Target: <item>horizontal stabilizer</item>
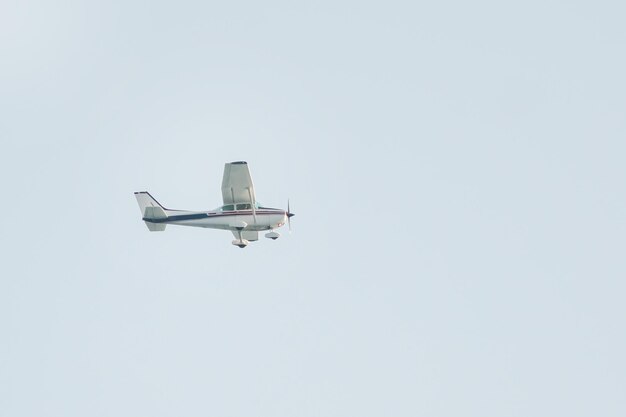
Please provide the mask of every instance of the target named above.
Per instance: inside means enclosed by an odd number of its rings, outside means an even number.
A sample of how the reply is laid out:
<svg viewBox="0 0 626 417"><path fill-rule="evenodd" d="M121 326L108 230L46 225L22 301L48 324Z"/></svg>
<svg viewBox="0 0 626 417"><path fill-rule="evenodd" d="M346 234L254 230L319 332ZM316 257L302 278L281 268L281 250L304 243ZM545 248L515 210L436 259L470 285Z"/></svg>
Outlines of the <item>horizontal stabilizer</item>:
<svg viewBox="0 0 626 417"><path fill-rule="evenodd" d="M154 223L147 221L145 221L145 223L149 230L153 232L156 231L164 231L166 227L166 223Z"/></svg>

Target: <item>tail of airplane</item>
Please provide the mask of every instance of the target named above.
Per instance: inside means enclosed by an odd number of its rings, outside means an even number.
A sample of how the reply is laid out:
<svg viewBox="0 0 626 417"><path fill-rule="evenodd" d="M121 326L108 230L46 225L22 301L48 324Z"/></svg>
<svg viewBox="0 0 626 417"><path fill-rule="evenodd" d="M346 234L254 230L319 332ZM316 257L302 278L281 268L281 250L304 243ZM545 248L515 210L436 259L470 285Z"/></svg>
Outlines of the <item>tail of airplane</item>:
<svg viewBox="0 0 626 417"><path fill-rule="evenodd" d="M154 220L158 221L163 219L167 219L166 209L159 203L147 192L135 192L135 196L137 200L142 216L147 226L150 231L164 231L166 226L165 223L150 221Z"/></svg>

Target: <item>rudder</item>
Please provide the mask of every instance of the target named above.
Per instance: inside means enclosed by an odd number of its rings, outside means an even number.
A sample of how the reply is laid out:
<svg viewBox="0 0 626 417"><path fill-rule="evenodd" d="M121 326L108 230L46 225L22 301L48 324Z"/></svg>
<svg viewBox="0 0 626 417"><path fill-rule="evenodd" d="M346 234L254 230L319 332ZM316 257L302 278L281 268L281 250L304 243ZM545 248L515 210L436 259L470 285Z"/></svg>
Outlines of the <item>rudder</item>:
<svg viewBox="0 0 626 417"><path fill-rule="evenodd" d="M137 200L142 216L142 218L150 231L164 231L167 224L160 222L153 222L149 220L158 220L167 219L166 209L147 192L135 192L135 196Z"/></svg>
<svg viewBox="0 0 626 417"><path fill-rule="evenodd" d="M163 211L165 208L153 198L149 192L144 191L142 192L136 192L134 193L138 203L142 216L145 214L145 209L148 207L160 207Z"/></svg>
<svg viewBox="0 0 626 417"><path fill-rule="evenodd" d="M147 227L151 232L154 231L165 231L166 227L166 224L164 223L154 223L147 221L145 221L145 223Z"/></svg>

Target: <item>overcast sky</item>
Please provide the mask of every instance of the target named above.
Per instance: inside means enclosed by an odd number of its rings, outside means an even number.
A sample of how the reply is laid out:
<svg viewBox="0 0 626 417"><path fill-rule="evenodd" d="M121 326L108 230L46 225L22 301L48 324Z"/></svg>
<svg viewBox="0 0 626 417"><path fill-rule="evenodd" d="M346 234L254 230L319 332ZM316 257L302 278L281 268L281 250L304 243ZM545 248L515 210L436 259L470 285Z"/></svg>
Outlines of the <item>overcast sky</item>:
<svg viewBox="0 0 626 417"><path fill-rule="evenodd" d="M286 2L4 1L0 5L0 181L3 211L0 220L0 417L322 416L477 416L626 416L626 256L626 80L626 6L617 1ZM168 208L209 209L220 206L223 164L235 160L248 160L258 199L265 205L284 208L291 198L294 231L273 242L264 238L243 250L232 246L229 232L169 226L163 234L147 231L132 192L146 189Z"/></svg>

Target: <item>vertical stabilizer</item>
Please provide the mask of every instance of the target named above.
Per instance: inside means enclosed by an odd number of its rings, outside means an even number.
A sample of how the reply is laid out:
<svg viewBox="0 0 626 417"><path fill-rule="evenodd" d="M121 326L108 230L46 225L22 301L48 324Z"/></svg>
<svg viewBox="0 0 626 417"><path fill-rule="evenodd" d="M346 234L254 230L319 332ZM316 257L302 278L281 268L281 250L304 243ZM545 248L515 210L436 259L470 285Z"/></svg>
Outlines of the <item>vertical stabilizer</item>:
<svg viewBox="0 0 626 417"><path fill-rule="evenodd" d="M135 196L137 200L142 216L142 218L150 231L164 231L166 227L166 223L162 222L168 217L165 211L166 209L159 203L147 192L135 192Z"/></svg>
<svg viewBox="0 0 626 417"><path fill-rule="evenodd" d="M135 192L135 196L137 200L142 216L145 214L145 209L148 207L159 207L163 210L167 210L159 203L146 191L142 192Z"/></svg>
<svg viewBox="0 0 626 417"><path fill-rule="evenodd" d="M154 223L147 221L145 221L145 223L147 227L150 231L165 231L166 227L166 224L164 223Z"/></svg>

